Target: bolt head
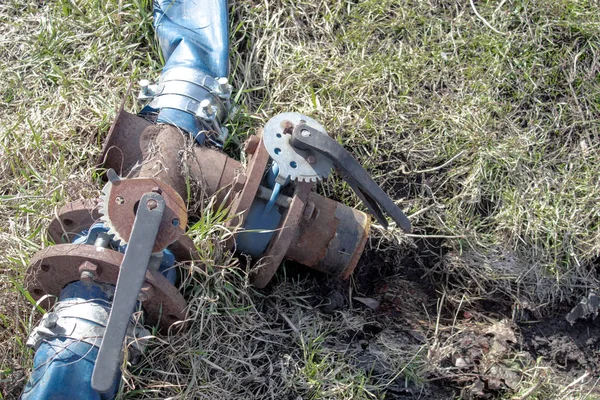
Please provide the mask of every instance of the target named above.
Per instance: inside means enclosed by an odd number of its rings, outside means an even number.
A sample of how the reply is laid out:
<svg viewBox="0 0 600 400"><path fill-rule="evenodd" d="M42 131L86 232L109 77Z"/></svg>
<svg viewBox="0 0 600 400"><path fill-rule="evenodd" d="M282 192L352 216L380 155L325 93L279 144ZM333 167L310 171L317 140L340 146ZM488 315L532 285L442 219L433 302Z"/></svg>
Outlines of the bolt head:
<svg viewBox="0 0 600 400"><path fill-rule="evenodd" d="M306 159L309 164L315 164L316 162L317 161L315 156L313 155L311 155Z"/></svg>
<svg viewBox="0 0 600 400"><path fill-rule="evenodd" d="M86 284L90 284L93 283L96 278L96 274L91 271L89 271L85 270L81 272L80 277L80 281Z"/></svg>
<svg viewBox="0 0 600 400"><path fill-rule="evenodd" d="M311 132L305 129L304 128L301 132L301 134L303 137L307 137L311 136Z"/></svg>
<svg viewBox="0 0 600 400"><path fill-rule="evenodd" d="M151 199L149 200L148 200L146 204L149 210L153 210L157 208L158 206L157 200Z"/></svg>
<svg viewBox="0 0 600 400"><path fill-rule="evenodd" d="M51 329L55 327L56 327L59 317L56 313L52 312L48 312L45 316L43 324L44 324L44 327Z"/></svg>
<svg viewBox="0 0 600 400"><path fill-rule="evenodd" d="M282 121L281 126L283 130L283 134L291 135L293 133L294 125L291 121L285 120L286 121Z"/></svg>
<svg viewBox="0 0 600 400"><path fill-rule="evenodd" d="M115 202L120 205L124 204L125 201L123 197L119 196L118 195L115 199Z"/></svg>
<svg viewBox="0 0 600 400"><path fill-rule="evenodd" d="M144 283L138 295L138 301L143 302L150 300L153 296L154 292L154 288L149 284L148 283Z"/></svg>
<svg viewBox="0 0 600 400"><path fill-rule="evenodd" d="M217 79L218 89L219 93L219 97L225 98L229 98L231 94L232 89L230 84L229 86L229 83L228 78L224 77L222 77Z"/></svg>

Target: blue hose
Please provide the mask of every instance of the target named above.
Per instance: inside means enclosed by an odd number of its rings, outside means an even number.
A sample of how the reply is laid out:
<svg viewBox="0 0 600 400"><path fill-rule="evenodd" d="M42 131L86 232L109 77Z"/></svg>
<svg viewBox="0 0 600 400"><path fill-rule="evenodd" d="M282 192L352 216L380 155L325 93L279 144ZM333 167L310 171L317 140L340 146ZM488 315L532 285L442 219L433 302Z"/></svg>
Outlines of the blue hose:
<svg viewBox="0 0 600 400"><path fill-rule="evenodd" d="M226 136L221 127L227 116L229 108L229 92L223 93L223 88L228 84L219 84L216 78L227 78L229 72L228 9L226 0L154 0L154 25L165 63L157 90L152 101L142 110L142 114L158 112L157 122L174 125L193 136L201 145L206 138L206 132L215 132L218 137ZM207 113L203 112L200 106L203 100L209 104Z"/></svg>

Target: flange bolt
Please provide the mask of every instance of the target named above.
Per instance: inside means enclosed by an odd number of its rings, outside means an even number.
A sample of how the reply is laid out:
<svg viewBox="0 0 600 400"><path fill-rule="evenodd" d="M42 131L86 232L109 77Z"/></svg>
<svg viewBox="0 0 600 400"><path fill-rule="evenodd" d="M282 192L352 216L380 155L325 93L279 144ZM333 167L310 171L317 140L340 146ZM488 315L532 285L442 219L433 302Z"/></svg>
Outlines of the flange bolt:
<svg viewBox="0 0 600 400"><path fill-rule="evenodd" d="M81 272L80 277L80 281L86 284L90 284L94 282L95 278L96 278L94 273L90 271L85 271L85 270Z"/></svg>
<svg viewBox="0 0 600 400"><path fill-rule="evenodd" d="M138 301L143 302L144 302L152 298L154 291L153 287L149 284L145 283L142 287L139 294L138 295Z"/></svg>

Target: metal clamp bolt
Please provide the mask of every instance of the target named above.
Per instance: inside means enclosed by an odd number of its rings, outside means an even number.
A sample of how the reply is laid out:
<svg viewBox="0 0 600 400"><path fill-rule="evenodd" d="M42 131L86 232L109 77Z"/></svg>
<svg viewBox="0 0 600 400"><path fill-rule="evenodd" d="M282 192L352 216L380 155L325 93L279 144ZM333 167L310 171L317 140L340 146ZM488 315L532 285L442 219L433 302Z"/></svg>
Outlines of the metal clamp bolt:
<svg viewBox="0 0 600 400"><path fill-rule="evenodd" d="M228 83L228 78L224 77L222 77L217 79L218 89L217 93L220 98L225 99L229 99L231 95L232 91L232 86Z"/></svg>
<svg viewBox="0 0 600 400"><path fill-rule="evenodd" d="M196 113L196 117L200 119L202 119L206 121L212 121L215 119L216 115L216 107L213 107L210 100L206 99L205 99L200 102L200 103L199 107Z"/></svg>
<svg viewBox="0 0 600 400"><path fill-rule="evenodd" d="M54 312L50 312L45 315L45 316L43 320L43 326L46 328L51 329L55 328L59 319L59 315Z"/></svg>
<svg viewBox="0 0 600 400"><path fill-rule="evenodd" d="M142 93L147 94L148 94L149 81L145 79L143 79L139 81L139 84L142 90Z"/></svg>
<svg viewBox="0 0 600 400"><path fill-rule="evenodd" d="M145 79L141 79L139 83L141 90L138 96L138 101L143 102L150 100L154 97L156 93L157 85L150 85L149 81Z"/></svg>

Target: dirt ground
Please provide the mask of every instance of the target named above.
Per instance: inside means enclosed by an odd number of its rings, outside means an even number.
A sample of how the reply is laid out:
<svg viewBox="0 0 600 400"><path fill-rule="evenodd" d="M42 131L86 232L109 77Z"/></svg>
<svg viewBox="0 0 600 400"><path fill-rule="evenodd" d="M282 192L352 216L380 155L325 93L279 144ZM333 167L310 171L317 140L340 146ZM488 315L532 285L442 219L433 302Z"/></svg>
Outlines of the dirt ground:
<svg viewBox="0 0 600 400"><path fill-rule="evenodd" d="M379 335L392 335L409 346L428 346L428 359L435 362L435 368L426 367L420 371L426 379L416 384L402 376L379 393L385 399L485 399L504 398L530 377L526 371L532 364L546 372L533 383L531 392L513 399L546 398L541 388L550 378L567 383L575 383L600 374L600 321L588 318L571 325L565 317L568 310L563 310L552 316L536 319L533 312L521 309L518 313L490 299L459 310L449 307L440 307L440 293L433 282L425 278L428 263L433 261L430 244L396 262L389 259L389 252L366 251L361 259L351 282L344 282L300 269L300 274L316 275L316 280L322 283L313 289L321 312L330 313L351 308L347 300L351 291L356 306L368 309L373 322L361 330L345 332L337 338L337 345L347 346L347 355L357 357L359 366L372 373L372 380L387 372L388 365L379 361L373 350ZM594 381L584 398L596 398L600 393ZM440 332L432 332L436 316L440 318L437 322L444 326ZM547 398L560 398L555 394L549 394ZM449 325L456 328L448 330Z"/></svg>

